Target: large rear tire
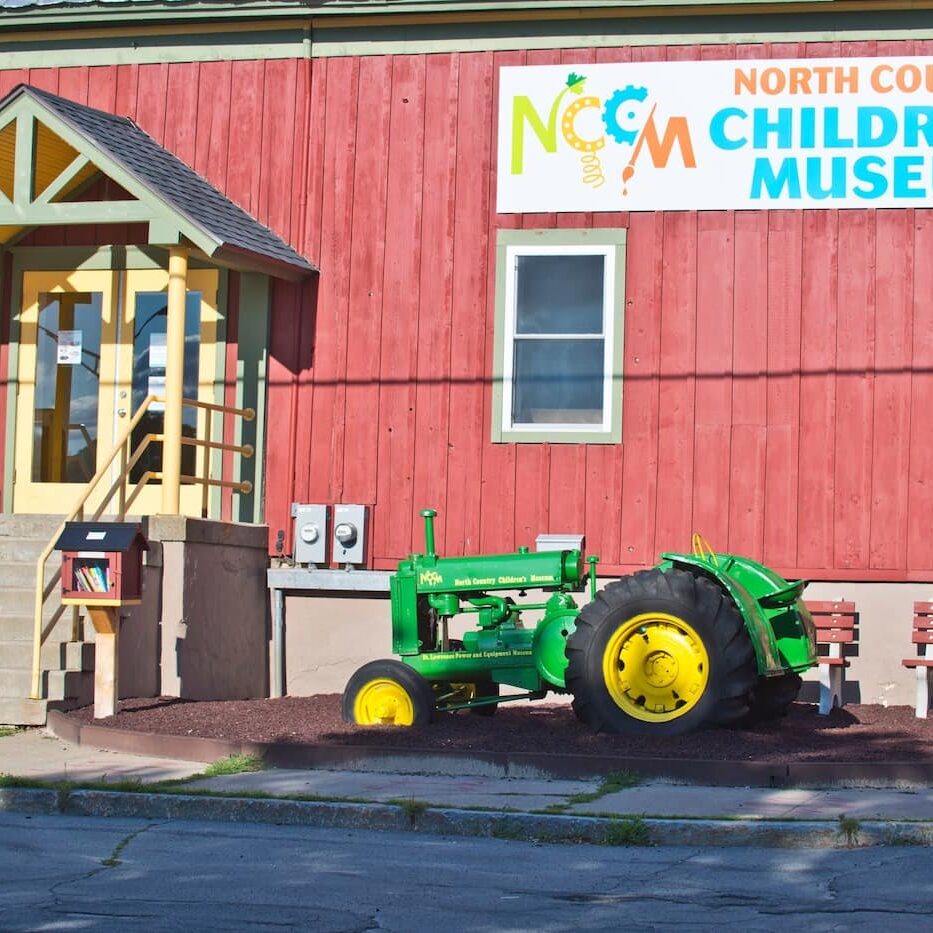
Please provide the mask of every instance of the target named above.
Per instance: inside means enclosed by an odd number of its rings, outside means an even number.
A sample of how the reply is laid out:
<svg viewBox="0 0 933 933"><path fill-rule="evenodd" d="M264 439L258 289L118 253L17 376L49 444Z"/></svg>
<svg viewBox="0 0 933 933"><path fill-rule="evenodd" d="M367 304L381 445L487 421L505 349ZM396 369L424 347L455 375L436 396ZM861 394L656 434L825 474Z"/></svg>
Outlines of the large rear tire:
<svg viewBox="0 0 933 933"><path fill-rule="evenodd" d="M707 724L735 724L748 712L750 692L758 680L754 651L740 614L725 592L709 580L675 568L665 572L656 569L640 572L608 585L579 613L575 630L568 641L566 683L574 697L573 708L578 717L595 730L636 735L672 736L685 733Z"/></svg>
<svg viewBox="0 0 933 933"><path fill-rule="evenodd" d="M434 710L434 694L430 683L414 670L401 662L393 659L372 661L364 665L355 672L347 683L342 700L342 713L344 721L364 725L420 726L430 723Z"/></svg>
<svg viewBox="0 0 933 933"><path fill-rule="evenodd" d="M743 719L743 724L749 725L777 718L786 715L791 704L796 700L802 685L802 678L793 671L780 676L768 678L760 677L752 693L749 711Z"/></svg>

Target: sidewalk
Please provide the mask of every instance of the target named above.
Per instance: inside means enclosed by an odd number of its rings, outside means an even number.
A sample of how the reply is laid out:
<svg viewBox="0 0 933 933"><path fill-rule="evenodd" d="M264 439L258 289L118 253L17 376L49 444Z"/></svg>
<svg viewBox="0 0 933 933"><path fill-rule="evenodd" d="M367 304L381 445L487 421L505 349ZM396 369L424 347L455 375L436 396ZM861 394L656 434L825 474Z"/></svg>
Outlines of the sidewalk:
<svg viewBox="0 0 933 933"><path fill-rule="evenodd" d="M650 781L603 793L601 780L561 780L469 774L403 773L388 770L276 769L204 778L205 763L123 753L72 744L43 730L31 730L0 738L0 773L37 782L142 782L144 792L72 790L64 798L55 790L0 788L0 809L164 818L259 821L551 840L699 845L762 845L825 846L907 843L933 845L933 787L804 789L703 786ZM152 786L162 781L180 782L168 793Z"/></svg>

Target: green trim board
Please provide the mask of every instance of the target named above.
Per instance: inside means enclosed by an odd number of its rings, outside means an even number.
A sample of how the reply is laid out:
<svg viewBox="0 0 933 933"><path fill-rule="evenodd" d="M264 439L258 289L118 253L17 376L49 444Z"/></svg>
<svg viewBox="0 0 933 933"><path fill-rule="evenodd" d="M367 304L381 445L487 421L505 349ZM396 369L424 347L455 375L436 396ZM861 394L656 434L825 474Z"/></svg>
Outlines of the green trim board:
<svg viewBox="0 0 933 933"><path fill-rule="evenodd" d="M238 421L235 444L253 444L254 457L247 459L235 454L232 475L253 482L253 491L248 494L234 494L233 520L250 523L262 523L264 516L265 446L268 351L270 337L272 289L269 276L253 273L241 273L240 278L237 343L238 353L237 366L236 405L241 408L252 407L257 415L253 422Z"/></svg>
<svg viewBox="0 0 933 933"><path fill-rule="evenodd" d="M491 438L494 443L573 443L616 444L622 441L622 403L625 289L625 254L627 230L623 228L585 229L561 229L539 230L504 229L497 231L496 260L496 292L492 375L492 415ZM610 431L591 431L586 429L555 431L508 430L503 428L504 384L504 358L506 342L506 286L508 275L507 262L508 246L583 246L587 245L615 247L613 293L613 322L611 355L612 363L610 398Z"/></svg>
<svg viewBox="0 0 933 933"><path fill-rule="evenodd" d="M398 4L378 8L359 4L333 9L320 8L287 26L281 21L260 21L261 8L218 7L209 26L170 16L179 6L159 4L163 26L157 29L138 7L126 12L124 4L114 4L80 29L79 10L69 6L66 22L61 11L47 6L22 20L37 31L18 36L12 30L11 11L2 12L4 32L0 45L0 69L45 68L53 51L57 67L101 65L288 59L348 56L546 49L810 41L847 41L933 38L933 0L924 5L872 3L766 0L737 3L701 1L589 5L589 16L571 15L551 4L535 18L522 14L544 4L498 5L500 11L484 6L485 14L455 11L470 4L421 4L422 12L402 10ZM246 26L257 34L244 33Z"/></svg>

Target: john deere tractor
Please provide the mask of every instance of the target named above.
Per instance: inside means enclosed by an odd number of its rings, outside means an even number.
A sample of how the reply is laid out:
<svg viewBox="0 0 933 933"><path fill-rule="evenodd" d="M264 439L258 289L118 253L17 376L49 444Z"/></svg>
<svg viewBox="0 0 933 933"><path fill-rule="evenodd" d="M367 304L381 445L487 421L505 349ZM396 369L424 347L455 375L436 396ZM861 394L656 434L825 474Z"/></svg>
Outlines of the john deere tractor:
<svg viewBox="0 0 933 933"><path fill-rule="evenodd" d="M403 560L390 581L393 650L400 658L372 661L353 673L343 694L343 716L349 723L406 726L427 724L439 712L466 709L478 715L492 715L503 701L543 698L549 691L572 694L575 714L596 731L675 736L708 724L737 725L782 714L799 693L801 672L817 664L813 623L800 597L806 581L790 583L751 558L715 553L695 534L691 553L664 553L656 566L597 588L597 556L584 559L579 549L531 552L525 546L509 554L440 558L434 551L434 509L423 510L426 551ZM534 609L542 614L536 624L526 625L522 614ZM580 608L572 594L588 588L589 601ZM469 628L451 638L453 620ZM501 696L500 686L515 688Z"/></svg>

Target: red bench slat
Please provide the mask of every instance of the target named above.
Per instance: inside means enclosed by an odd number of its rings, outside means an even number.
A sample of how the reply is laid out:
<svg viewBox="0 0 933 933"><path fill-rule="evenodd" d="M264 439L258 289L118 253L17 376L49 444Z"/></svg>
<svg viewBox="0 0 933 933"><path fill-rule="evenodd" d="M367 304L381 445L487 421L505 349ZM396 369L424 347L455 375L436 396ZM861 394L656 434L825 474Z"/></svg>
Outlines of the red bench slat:
<svg viewBox="0 0 933 933"><path fill-rule="evenodd" d="M916 657L902 660L902 665L909 668L914 667L933 667L933 658L927 658Z"/></svg>
<svg viewBox="0 0 933 933"><path fill-rule="evenodd" d="M817 641L819 644L840 643L852 643L855 639L855 634L853 629L833 629L829 630L819 630L817 633Z"/></svg>
<svg viewBox="0 0 933 933"><path fill-rule="evenodd" d="M849 663L848 659L840 657L839 658L824 656L822 656L817 659L819 664L831 666L848 666Z"/></svg>
<svg viewBox="0 0 933 933"><path fill-rule="evenodd" d="M913 643L918 644L933 644L933 630L916 630L913 632L912 639Z"/></svg>
<svg viewBox="0 0 933 933"><path fill-rule="evenodd" d="M811 614L823 614L854 615L855 611L855 606L854 602L846 601L804 601Z"/></svg>
<svg viewBox="0 0 933 933"><path fill-rule="evenodd" d="M913 624L914 629L919 630L933 630L933 618L924 616L915 616Z"/></svg>

